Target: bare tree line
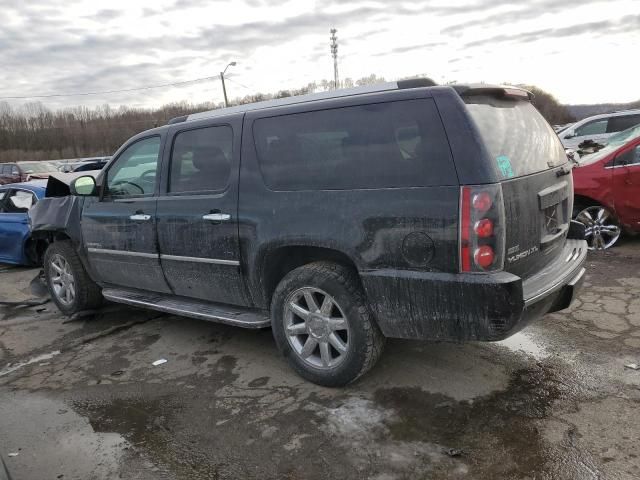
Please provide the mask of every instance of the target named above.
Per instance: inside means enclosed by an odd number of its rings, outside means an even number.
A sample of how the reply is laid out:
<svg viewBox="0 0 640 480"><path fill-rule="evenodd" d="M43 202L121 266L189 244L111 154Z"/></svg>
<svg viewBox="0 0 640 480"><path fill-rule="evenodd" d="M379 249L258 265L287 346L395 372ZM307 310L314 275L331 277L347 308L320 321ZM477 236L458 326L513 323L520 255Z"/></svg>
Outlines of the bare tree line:
<svg viewBox="0 0 640 480"><path fill-rule="evenodd" d="M14 109L6 102L0 102L0 161L42 160L110 155L130 137L142 131L164 124L173 117L220 108L222 104L207 103L193 104L185 102L168 104L154 109L133 108L124 106L114 109L107 105L91 109L83 106L52 111L38 102L28 103ZM327 90L333 88L333 81L323 80L319 82L313 82L301 88L279 91L274 94L256 93L232 100L231 104L243 104ZM536 96L534 103L550 123L565 123L571 120L568 110L545 91L532 87ZM345 78L339 86L343 88L384 82L384 78L373 75L356 80Z"/></svg>

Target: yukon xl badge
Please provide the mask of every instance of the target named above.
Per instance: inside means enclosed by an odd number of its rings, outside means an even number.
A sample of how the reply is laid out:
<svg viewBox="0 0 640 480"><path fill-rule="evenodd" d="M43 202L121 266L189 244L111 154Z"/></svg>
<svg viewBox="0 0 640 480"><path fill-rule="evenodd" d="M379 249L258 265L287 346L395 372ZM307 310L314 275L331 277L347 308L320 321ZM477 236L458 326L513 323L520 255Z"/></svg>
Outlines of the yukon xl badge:
<svg viewBox="0 0 640 480"><path fill-rule="evenodd" d="M515 253L519 250L519 245L508 248L508 252L507 263L513 263L518 261L529 256L530 255L539 251L538 246L534 246L530 248L519 253Z"/></svg>

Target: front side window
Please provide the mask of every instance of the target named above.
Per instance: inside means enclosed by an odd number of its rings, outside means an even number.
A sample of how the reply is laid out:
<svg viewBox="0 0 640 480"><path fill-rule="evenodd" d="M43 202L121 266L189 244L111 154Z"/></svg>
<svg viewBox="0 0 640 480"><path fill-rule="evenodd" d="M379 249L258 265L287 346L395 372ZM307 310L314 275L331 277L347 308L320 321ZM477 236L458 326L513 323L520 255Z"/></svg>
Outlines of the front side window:
<svg viewBox="0 0 640 480"><path fill-rule="evenodd" d="M229 126L216 126L180 132L176 135L172 151L170 173L169 192L178 193L204 191L219 191L226 187L229 179L232 154L233 131Z"/></svg>
<svg viewBox="0 0 640 480"><path fill-rule="evenodd" d="M607 127L609 120L606 119L590 122L580 127L575 130L575 136L597 135L601 134L605 134L607 131Z"/></svg>
<svg viewBox="0 0 640 480"><path fill-rule="evenodd" d="M253 134L262 173L266 184L273 190L330 190L372 188L396 188L455 184L457 180L443 126L432 99L419 99L364 105L301 113L258 119L254 124Z"/></svg>
<svg viewBox="0 0 640 480"><path fill-rule="evenodd" d="M16 167L15 165L11 167L11 175L19 175L20 173L20 172L17 166Z"/></svg>
<svg viewBox="0 0 640 480"><path fill-rule="evenodd" d="M158 135L140 140L132 144L120 155L107 175L107 186L106 195L113 197L126 197L153 194L155 190L161 139Z"/></svg>
<svg viewBox="0 0 640 480"><path fill-rule="evenodd" d="M2 213L26 213L35 204L36 200L35 196L30 192L19 190L13 190L7 197L2 209ZM4 197L4 191L2 196Z"/></svg>
<svg viewBox="0 0 640 480"><path fill-rule="evenodd" d="M618 155L615 160L615 166L635 166L640 165L640 146L636 146L636 147Z"/></svg>

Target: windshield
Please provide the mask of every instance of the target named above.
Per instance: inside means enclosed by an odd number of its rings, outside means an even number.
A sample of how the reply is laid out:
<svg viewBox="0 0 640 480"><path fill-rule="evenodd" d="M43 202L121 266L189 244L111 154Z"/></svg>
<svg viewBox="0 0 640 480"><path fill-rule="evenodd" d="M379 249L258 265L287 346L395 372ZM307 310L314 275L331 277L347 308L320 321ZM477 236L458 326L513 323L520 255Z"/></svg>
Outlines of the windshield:
<svg viewBox="0 0 640 480"><path fill-rule="evenodd" d="M503 179L522 176L542 171L565 163L567 159L564 149L553 129L532 104L527 101L504 99L499 99L489 96L478 95L464 98L468 110L481 135L483 140Z"/></svg>
<svg viewBox="0 0 640 480"><path fill-rule="evenodd" d="M637 138L640 134L640 124L637 125L611 136L607 141L606 145L621 145L625 143L630 139Z"/></svg>
<svg viewBox="0 0 640 480"><path fill-rule="evenodd" d="M581 157L578 163L580 165L586 165L598 162L599 161L629 142L634 140L640 137L640 125L636 126L623 131L610 137L605 147L594 153Z"/></svg>
<svg viewBox="0 0 640 480"><path fill-rule="evenodd" d="M19 164L23 171L28 174L33 173L45 173L54 172L58 169L52 164L48 162L21 162Z"/></svg>

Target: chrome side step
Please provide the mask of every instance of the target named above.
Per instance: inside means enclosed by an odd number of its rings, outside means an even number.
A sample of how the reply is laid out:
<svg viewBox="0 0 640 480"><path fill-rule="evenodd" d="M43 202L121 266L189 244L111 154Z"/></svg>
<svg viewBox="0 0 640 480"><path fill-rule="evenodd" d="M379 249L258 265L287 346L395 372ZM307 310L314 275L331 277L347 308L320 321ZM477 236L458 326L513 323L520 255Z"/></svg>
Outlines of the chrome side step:
<svg viewBox="0 0 640 480"><path fill-rule="evenodd" d="M108 300L137 307L146 308L182 316L228 324L246 328L262 328L270 326L271 321L267 313L263 311L228 305L218 304L163 294L124 289L104 288L102 294Z"/></svg>

